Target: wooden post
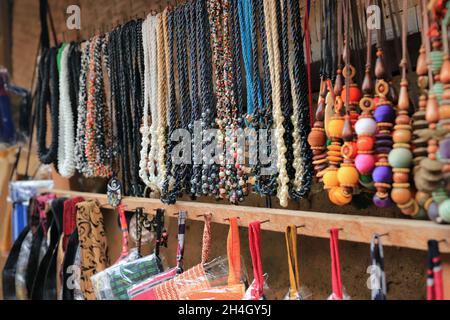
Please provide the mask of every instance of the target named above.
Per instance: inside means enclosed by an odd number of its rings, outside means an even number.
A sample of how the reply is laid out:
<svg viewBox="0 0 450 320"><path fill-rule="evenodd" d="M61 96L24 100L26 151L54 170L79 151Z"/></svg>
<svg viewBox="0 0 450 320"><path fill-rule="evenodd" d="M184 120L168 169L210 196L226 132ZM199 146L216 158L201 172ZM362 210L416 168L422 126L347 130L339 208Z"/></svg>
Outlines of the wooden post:
<svg viewBox="0 0 450 320"><path fill-rule="evenodd" d="M12 62L11 55L12 38L11 31L11 25L12 17L9 16L11 9L10 5L10 1L0 1L0 64L7 68L11 75Z"/></svg>
<svg viewBox="0 0 450 320"><path fill-rule="evenodd" d="M443 254L442 257L442 263L443 277L444 295L444 299L446 300L450 300L450 254ZM447 244L443 244L447 246L449 245Z"/></svg>

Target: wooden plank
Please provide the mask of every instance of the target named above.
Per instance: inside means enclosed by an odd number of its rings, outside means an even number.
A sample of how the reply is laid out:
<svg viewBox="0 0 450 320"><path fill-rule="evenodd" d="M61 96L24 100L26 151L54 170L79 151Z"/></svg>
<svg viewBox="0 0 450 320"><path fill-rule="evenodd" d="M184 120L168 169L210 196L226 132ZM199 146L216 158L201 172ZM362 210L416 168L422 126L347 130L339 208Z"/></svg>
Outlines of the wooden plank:
<svg viewBox="0 0 450 320"><path fill-rule="evenodd" d="M178 202L174 205L168 206L161 203L159 199L152 199L125 197L122 202L127 206L127 210L133 211L137 208L142 207L149 213L158 208L166 208L166 214L173 217L178 211L187 210L190 220L202 221L204 213L213 213L212 222L222 224L228 223L223 219L240 216L240 226L247 226L252 221L270 219L270 222L262 225L262 229L277 232L285 232L286 225L293 224L298 226L305 225L305 227L298 229L299 234L312 237L323 238L329 238L329 228L342 228L340 239L353 242L370 243L373 233L388 234L383 240L383 245L416 249L426 251L428 239L445 240L450 241L450 225L440 225L430 221L418 221L407 219L396 219L349 215L331 214L316 212L234 206L219 204L208 204L197 202ZM59 190L50 190L60 196L70 197L81 196L87 199L96 199L103 205L107 203L107 195ZM450 253L450 246L446 245L441 248L441 253Z"/></svg>

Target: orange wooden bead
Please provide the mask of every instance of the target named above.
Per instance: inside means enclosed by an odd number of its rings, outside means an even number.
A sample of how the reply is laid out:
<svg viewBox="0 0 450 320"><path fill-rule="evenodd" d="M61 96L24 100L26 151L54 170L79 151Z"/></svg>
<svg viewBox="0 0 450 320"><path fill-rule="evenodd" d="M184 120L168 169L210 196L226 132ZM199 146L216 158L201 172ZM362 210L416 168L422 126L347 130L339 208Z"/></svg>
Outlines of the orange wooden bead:
<svg viewBox="0 0 450 320"><path fill-rule="evenodd" d="M411 140L412 136L411 131L407 130L395 130L393 134L393 141L396 143L409 143Z"/></svg>
<svg viewBox="0 0 450 320"><path fill-rule="evenodd" d="M374 146L374 138L370 136L360 136L357 141L357 147L358 151L369 151L373 150Z"/></svg>
<svg viewBox="0 0 450 320"><path fill-rule="evenodd" d="M344 119L336 118L334 118L329 122L328 129L329 134L331 138L341 138L344 126Z"/></svg>
<svg viewBox="0 0 450 320"><path fill-rule="evenodd" d="M391 193L391 197L394 202L398 204L405 204L409 201L411 200L412 196L411 191L408 189L398 188L394 188Z"/></svg>
<svg viewBox="0 0 450 320"><path fill-rule="evenodd" d="M397 183L408 183L409 181L409 174L405 173L394 173L393 178L394 182Z"/></svg>
<svg viewBox="0 0 450 320"><path fill-rule="evenodd" d="M349 101L352 102L358 102L361 100L362 96L361 90L355 85L351 85L353 86L350 86L349 95ZM346 87L344 87L342 91L341 96L342 101L346 102L346 98L347 92Z"/></svg>

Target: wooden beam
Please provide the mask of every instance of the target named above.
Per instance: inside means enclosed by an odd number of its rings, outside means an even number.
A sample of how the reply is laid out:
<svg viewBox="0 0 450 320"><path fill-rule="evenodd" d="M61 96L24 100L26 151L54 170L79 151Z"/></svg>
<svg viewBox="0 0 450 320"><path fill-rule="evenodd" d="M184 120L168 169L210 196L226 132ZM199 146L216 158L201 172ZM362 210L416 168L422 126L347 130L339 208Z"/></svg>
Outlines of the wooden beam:
<svg viewBox="0 0 450 320"><path fill-rule="evenodd" d="M240 226L247 226L252 221L270 219L270 223L263 224L261 229L278 232L284 232L287 226L293 224L298 226L305 225L305 227L297 229L300 235L321 238L329 238L329 228L342 228L340 239L353 242L370 243L374 233L389 234L383 240L383 245L408 248L427 251L427 241L431 239L442 240L448 240L441 248L441 253L450 253L450 225L440 225L430 221L419 221L408 219L397 219L324 213L277 209L272 209L236 206L217 204L208 204L197 202L178 202L174 205L168 206L161 203L159 199L153 199L125 197L122 202L127 206L127 210L133 211L137 208L142 207L149 213L158 208L165 208L167 216L174 217L176 213L182 210L187 211L190 220L200 221L204 219L198 216L208 213L213 213L212 222L222 224L228 223L224 219L231 217L240 217ZM68 197L81 196L87 199L96 199L103 205L107 203L107 196L103 194L86 193L61 190L46 190L59 196Z"/></svg>
<svg viewBox="0 0 450 320"><path fill-rule="evenodd" d="M10 17L11 11L11 1L0 1L0 64L7 68L10 74L12 74L12 58L11 54L12 46L12 42L11 25L12 17Z"/></svg>

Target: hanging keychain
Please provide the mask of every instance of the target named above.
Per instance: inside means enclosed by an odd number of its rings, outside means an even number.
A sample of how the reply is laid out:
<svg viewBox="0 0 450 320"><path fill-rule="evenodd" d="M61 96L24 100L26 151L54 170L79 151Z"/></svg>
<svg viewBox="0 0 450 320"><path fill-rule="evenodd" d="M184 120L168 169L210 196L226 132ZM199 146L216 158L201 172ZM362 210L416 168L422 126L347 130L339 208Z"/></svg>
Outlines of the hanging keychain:
<svg viewBox="0 0 450 320"><path fill-rule="evenodd" d="M351 300L350 296L345 292L345 288L343 288L341 278L341 271L339 254L338 243L339 233L340 229L330 229L330 244L331 260L332 282L332 290L333 292L327 300Z"/></svg>
<svg viewBox="0 0 450 320"><path fill-rule="evenodd" d="M287 250L289 270L290 288L284 299L285 300L308 300L312 298L312 292L308 288L301 286L300 281L299 267L298 262L297 239L297 232L298 226L292 225L287 227L285 235Z"/></svg>
<svg viewBox="0 0 450 320"><path fill-rule="evenodd" d="M375 234L372 240L370 249L372 266L371 265L370 287L372 291L372 300L387 300L387 290L385 273L384 268L384 256L382 243L381 239L382 235Z"/></svg>
<svg viewBox="0 0 450 320"><path fill-rule="evenodd" d="M428 257L427 284L427 300L443 300L443 275L441 265L441 259L439 249L439 242L435 240L429 240L428 245L429 250Z"/></svg>

